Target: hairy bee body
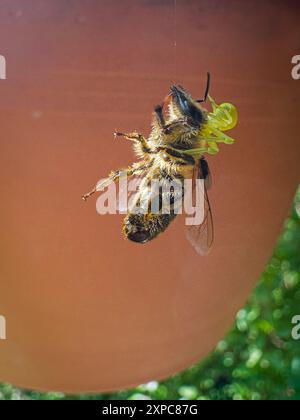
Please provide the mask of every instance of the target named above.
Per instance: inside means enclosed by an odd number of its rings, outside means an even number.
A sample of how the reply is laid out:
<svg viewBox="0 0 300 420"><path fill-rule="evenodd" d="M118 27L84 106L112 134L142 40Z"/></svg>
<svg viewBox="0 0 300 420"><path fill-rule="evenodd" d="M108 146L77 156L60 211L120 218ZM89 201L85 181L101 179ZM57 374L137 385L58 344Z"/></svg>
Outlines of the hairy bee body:
<svg viewBox="0 0 300 420"><path fill-rule="evenodd" d="M123 227L123 231L126 237L130 240L134 242L141 243L145 243L155 238L159 234L165 231L166 229L176 216L174 213L169 214L155 215L150 213L146 214L129 214L125 217Z"/></svg>
<svg viewBox="0 0 300 420"><path fill-rule="evenodd" d="M151 167L143 180L135 197L135 203L138 207L143 196L151 196L152 183L156 181L161 184L166 184L165 192L171 190L167 187L173 182L179 181L179 185L182 185L181 192L178 198L170 191L170 196L167 201L170 203L169 210L169 214L164 213L161 207L159 209L160 214L153 214L151 208L152 201L148 199L147 208L142 214L136 213L131 213L130 208L124 220L123 228L123 232L127 238L135 242L145 243L154 238L159 234L165 231L168 226L176 218L175 208L176 202L184 199L184 194L183 183L184 179L191 179L193 175L193 171L196 163L194 157L183 154L180 150L188 150L193 144L190 138L185 142L179 137L172 138L169 134L168 142L160 140L160 147L154 142L150 152L151 158ZM159 201L164 202L164 192L160 192ZM148 142L151 146L151 135ZM159 149L163 146L163 150Z"/></svg>
<svg viewBox="0 0 300 420"><path fill-rule="evenodd" d="M201 167L197 176L205 180L208 175L208 167L204 157L204 153L215 154L219 151L218 143L232 144L234 140L223 132L234 127L237 121L237 112L235 107L228 103L218 105L208 94L210 75L203 100L195 100L180 86L171 86L171 90L164 103L154 109L151 132L148 138L136 132L127 134L116 132L115 137L121 136L133 142L133 149L140 161L125 169L111 172L108 178L96 185L94 189L83 197L84 201L96 191L100 191L123 176L137 176L143 179L134 197L133 205L129 209L123 224L123 233L129 240L139 243L145 243L151 240L164 231L175 218L177 213L176 208L183 199L184 195L183 180L192 179L196 167ZM153 181L163 186L172 184L170 189L161 188L155 193L158 205L154 213L152 206L153 193L152 186ZM199 104L208 98L212 106L212 112L209 112ZM170 202L167 212L164 206L165 201ZM164 108L166 104L168 110L166 118ZM210 211L210 205L206 208Z"/></svg>
<svg viewBox="0 0 300 420"><path fill-rule="evenodd" d="M184 196L183 177L177 173L168 173L162 168L152 170L142 182L134 198L134 206L142 210L133 212L129 210L127 215L124 220L123 227L123 232L128 239L135 242L144 243L153 239L159 234L165 231L168 226L176 218L176 206ZM161 190L158 190L153 193L153 187L155 180L160 186ZM152 207L155 200L155 194L157 201L157 210L154 214ZM170 187L171 183L177 183L177 192ZM166 202L168 207L166 212L164 208L164 202Z"/></svg>
<svg viewBox="0 0 300 420"><path fill-rule="evenodd" d="M123 228L123 232L127 238L135 242L144 243L150 241L165 230L176 217L175 207L178 201L182 201L184 197L183 180L192 178L194 169L199 156L188 155L184 152L201 147L203 140L199 139L199 134L206 121L206 111L197 104L197 118L191 118L190 108L188 115L183 115L180 105L175 98L180 94L178 88L174 86L170 89L176 97L169 102L169 118L165 121L160 107L156 107L153 117L151 134L147 140L147 146L146 150L140 142L134 144L134 150L137 155L145 160L145 154L149 158L150 168L136 195L136 203L138 206L142 195L150 196L151 183L155 180L161 183L169 184L175 181L179 181L181 186L179 197L173 196L171 190L169 200L170 204L168 214L165 213L162 208L159 208L159 214L153 214L151 210L151 199L147 204L148 207L143 214L133 214L129 211L124 220ZM160 192L160 201L164 202L164 192ZM165 191L170 191L167 187Z"/></svg>

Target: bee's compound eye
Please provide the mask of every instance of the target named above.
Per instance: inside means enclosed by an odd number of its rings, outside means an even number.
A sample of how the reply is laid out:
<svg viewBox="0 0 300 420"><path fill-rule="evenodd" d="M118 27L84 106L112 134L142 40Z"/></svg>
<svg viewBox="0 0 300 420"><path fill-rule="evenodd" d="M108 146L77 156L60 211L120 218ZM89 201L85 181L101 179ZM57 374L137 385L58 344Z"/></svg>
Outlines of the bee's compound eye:
<svg viewBox="0 0 300 420"><path fill-rule="evenodd" d="M130 231L127 235L127 238L132 241L138 243L142 243L142 244L148 241L149 239L149 234L145 231L136 231L138 232L130 233Z"/></svg>

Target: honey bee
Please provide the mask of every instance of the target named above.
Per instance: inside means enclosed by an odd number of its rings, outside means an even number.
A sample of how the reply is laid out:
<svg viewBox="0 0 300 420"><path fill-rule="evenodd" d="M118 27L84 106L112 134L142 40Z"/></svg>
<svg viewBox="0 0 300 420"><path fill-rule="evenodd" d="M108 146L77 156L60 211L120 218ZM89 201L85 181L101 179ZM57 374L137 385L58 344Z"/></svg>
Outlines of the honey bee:
<svg viewBox="0 0 300 420"><path fill-rule="evenodd" d="M200 224L189 226L186 236L200 256L206 254L211 248L214 235L212 213L207 191L211 183L211 177L209 167L204 154L213 155L219 152L218 143L233 144L234 140L223 132L235 127L238 119L236 107L229 103L217 104L209 94L210 82L210 73L208 73L206 88L202 99L195 100L181 85L172 85L169 93L162 104L155 107L152 118L152 129L148 138L137 132L127 133L115 132L115 137L122 137L132 142L134 151L139 161L124 169L112 171L107 178L99 183L88 193L82 197L85 201L93 194L116 182L122 177L141 177L141 182L134 198L134 202L137 206L150 194L152 180L156 180L162 183L174 182L179 184L186 179L193 179L193 190L197 179L203 181L204 189L205 207L204 218ZM176 208L179 200L173 188L169 195L170 209L166 212L162 210L163 194L160 189L158 195L160 210L154 214L149 203L143 212L133 212L129 208L123 224L123 233L129 240L143 244L155 238L167 228L177 215ZM208 112L201 104L209 100L212 110ZM184 194L183 187L179 197L181 201Z"/></svg>

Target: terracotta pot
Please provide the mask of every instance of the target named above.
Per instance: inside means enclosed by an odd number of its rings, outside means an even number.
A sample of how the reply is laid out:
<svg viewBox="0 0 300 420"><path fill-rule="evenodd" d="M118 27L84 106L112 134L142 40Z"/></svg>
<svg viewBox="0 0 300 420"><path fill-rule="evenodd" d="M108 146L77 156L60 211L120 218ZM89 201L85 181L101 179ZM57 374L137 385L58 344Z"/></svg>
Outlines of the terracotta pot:
<svg viewBox="0 0 300 420"><path fill-rule="evenodd" d="M187 367L208 354L231 326L237 311L244 303L268 260L289 210L299 179L299 132L300 82L291 78L291 57L299 52L299 6L291 0L284 4L268 1L260 2L178 1L176 32L173 1L106 0L89 2L52 0L12 0L1 7L0 18L1 53L7 60L7 80L0 80L1 137L0 141L1 241L0 313L7 318L7 341L0 341L0 380L31 388L74 392L113 390L164 377ZM206 258L198 257L185 239L183 221L181 217L160 237L148 245L140 246L126 241L121 233L122 216L98 216L94 201L84 204L80 197L95 182L110 171L132 162L134 158L127 141L113 142L112 131L136 129L148 134L152 107L161 101L174 81L180 82L195 96L201 96L207 70L212 72L212 94L216 100L233 102L239 109L239 124L232 134L237 140L235 146L223 146L220 154L209 159L214 178L214 185L210 195L214 213L216 237L213 252ZM177 31L177 50L173 47Z"/></svg>

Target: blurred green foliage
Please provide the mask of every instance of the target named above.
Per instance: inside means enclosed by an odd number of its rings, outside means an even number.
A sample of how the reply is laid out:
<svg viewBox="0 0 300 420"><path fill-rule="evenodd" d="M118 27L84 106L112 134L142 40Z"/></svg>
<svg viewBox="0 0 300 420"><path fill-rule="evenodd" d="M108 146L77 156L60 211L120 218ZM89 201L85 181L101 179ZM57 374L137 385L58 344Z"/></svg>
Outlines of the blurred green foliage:
<svg viewBox="0 0 300 420"><path fill-rule="evenodd" d="M299 188L291 216L287 221L284 232L278 244L273 257L265 271L259 284L246 305L237 315L234 328L218 345L215 351L203 362L160 383L154 381L131 390L127 390L112 394L105 394L94 396L66 396L60 393L42 393L17 389L7 384L0 385L0 399L41 399L46 400L81 399L111 400L120 399L153 399L164 400L168 399L203 400L268 400L289 399L300 400L300 341L293 340L291 334L293 317L300 314L300 190Z"/></svg>

